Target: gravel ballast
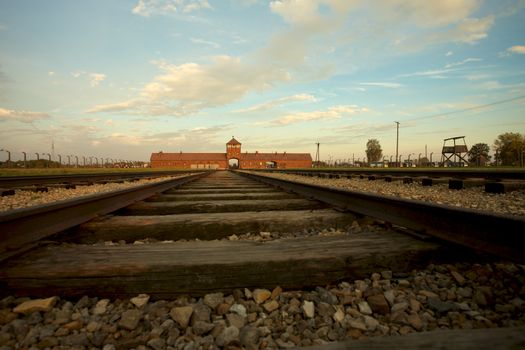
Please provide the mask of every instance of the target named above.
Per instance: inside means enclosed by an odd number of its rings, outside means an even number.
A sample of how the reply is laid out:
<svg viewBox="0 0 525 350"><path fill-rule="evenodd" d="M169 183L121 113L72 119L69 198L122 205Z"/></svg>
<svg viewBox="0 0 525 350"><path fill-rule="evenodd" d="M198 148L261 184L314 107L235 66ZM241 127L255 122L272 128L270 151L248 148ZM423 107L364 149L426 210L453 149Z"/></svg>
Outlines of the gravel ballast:
<svg viewBox="0 0 525 350"><path fill-rule="evenodd" d="M405 184L401 181L391 182L387 182L380 180L371 181L367 179L335 179L312 177L307 177L298 175L274 173L275 174L261 174L254 171L254 174L260 175L310 184L335 187L349 190L376 193L382 195L437 203L452 206L520 216L525 216L525 190L520 190L502 194L486 193L482 186L478 187L472 187L459 190L449 189L447 184L439 184L431 186L423 186L417 182Z"/></svg>
<svg viewBox="0 0 525 350"><path fill-rule="evenodd" d="M273 290L261 289L235 289L231 294L213 293L200 298L185 296L172 300L151 301L148 295L139 295L133 298L112 300L84 297L79 300L65 300L58 297L33 300L9 296L0 301L0 350L21 348L78 349L102 349L106 350L123 348L144 349L278 349L379 336L394 336L439 329L467 329L520 326L525 324L525 266L508 263L483 264L430 265L425 269L397 275L389 271L378 271L365 280L355 280L305 291L284 291L277 285Z"/></svg>
<svg viewBox="0 0 525 350"><path fill-rule="evenodd" d="M72 189L49 187L47 192L34 192L22 190L16 190L14 195L0 197L0 211L5 211L43 204L95 194L114 191L128 188L167 180L177 178L182 176L166 176L150 179L143 179L131 182L116 183L98 184L78 186Z"/></svg>

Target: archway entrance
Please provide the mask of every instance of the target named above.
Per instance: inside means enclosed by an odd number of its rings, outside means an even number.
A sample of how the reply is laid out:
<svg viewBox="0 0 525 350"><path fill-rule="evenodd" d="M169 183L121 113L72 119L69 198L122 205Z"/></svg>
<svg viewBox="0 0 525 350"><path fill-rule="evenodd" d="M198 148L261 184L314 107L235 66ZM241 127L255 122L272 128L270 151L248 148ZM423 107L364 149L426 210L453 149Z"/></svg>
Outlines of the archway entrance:
<svg viewBox="0 0 525 350"><path fill-rule="evenodd" d="M232 158L228 160L228 165L230 169L235 169L239 168L239 160L235 158Z"/></svg>
<svg viewBox="0 0 525 350"><path fill-rule="evenodd" d="M277 168L277 163L274 161L266 161L266 168Z"/></svg>

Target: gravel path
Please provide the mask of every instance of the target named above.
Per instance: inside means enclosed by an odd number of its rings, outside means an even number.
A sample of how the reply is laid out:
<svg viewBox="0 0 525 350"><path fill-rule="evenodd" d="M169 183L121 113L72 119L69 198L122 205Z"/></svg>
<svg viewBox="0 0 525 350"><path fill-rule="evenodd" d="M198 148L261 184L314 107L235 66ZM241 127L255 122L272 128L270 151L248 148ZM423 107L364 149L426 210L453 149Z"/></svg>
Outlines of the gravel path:
<svg viewBox="0 0 525 350"><path fill-rule="evenodd" d="M79 197L100 193L114 191L141 185L163 181L172 178L182 177L180 176L168 176L151 179L144 179L132 182L117 183L97 184L86 186L78 186L74 189L57 188L49 187L47 192L35 192L20 190L15 190L15 195L0 197L0 211L5 211L42 204Z"/></svg>
<svg viewBox="0 0 525 350"><path fill-rule="evenodd" d="M266 176L295 181L303 183L337 187L349 190L377 193L383 195L425 201L454 206L521 216L525 216L525 189L504 194L498 194L486 193L482 187L472 187L461 190L449 190L447 184L439 184L432 186L423 186L419 183L405 184L399 181L395 182L387 182L380 180L371 181L367 179L332 179L286 174L263 174Z"/></svg>
<svg viewBox="0 0 525 350"><path fill-rule="evenodd" d="M279 349L378 336L393 336L438 329L464 329L518 326L525 325L525 266L507 263L431 265L424 270L396 275L389 271L378 271L365 280L356 280L304 291L283 291L278 285L273 289L237 289L231 294L213 293L200 298L180 297L175 300L150 301L148 295L140 295L130 299L113 300L83 297L79 300L65 300L58 297L36 300L9 296L0 301L0 350L23 348L34 349L155 349Z"/></svg>

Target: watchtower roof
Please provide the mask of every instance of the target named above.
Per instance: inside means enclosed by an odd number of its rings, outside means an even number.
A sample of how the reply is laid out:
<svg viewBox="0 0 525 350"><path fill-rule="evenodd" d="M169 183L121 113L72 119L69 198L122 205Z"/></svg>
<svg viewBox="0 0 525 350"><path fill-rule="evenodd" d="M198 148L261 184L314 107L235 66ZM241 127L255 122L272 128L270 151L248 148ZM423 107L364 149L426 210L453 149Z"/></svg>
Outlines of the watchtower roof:
<svg viewBox="0 0 525 350"><path fill-rule="evenodd" d="M238 141L232 136L232 139L226 144L229 145L240 145L242 144Z"/></svg>

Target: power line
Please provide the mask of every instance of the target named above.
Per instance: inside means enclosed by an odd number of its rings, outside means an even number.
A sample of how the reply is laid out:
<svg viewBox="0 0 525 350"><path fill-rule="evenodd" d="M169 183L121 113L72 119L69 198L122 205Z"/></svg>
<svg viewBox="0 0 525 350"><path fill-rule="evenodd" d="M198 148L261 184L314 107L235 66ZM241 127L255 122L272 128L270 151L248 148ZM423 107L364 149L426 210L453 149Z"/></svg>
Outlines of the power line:
<svg viewBox="0 0 525 350"><path fill-rule="evenodd" d="M513 98L502 100L496 101L491 103L480 105L475 106L462 109L455 110L447 112L441 113L425 116L409 119L403 121L411 121L425 119L433 118L443 116L461 113L473 110L480 109L481 109L492 106L506 103L525 98L525 95L521 95Z"/></svg>

